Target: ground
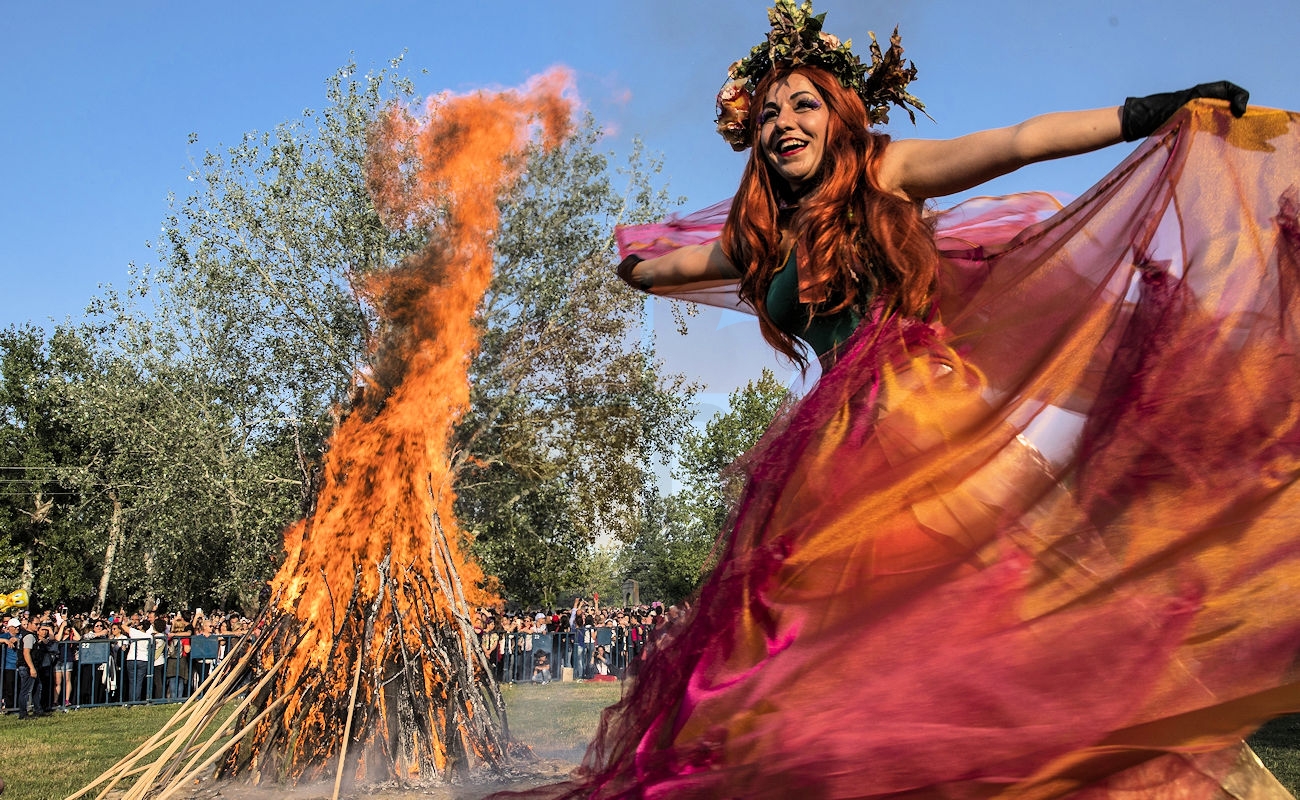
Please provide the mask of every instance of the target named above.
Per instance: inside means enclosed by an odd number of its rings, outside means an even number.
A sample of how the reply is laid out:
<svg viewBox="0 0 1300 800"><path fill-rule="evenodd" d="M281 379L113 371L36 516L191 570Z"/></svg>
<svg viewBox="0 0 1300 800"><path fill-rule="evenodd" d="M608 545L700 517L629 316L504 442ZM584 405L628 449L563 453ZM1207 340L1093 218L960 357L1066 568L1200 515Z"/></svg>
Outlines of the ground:
<svg viewBox="0 0 1300 800"><path fill-rule="evenodd" d="M60 800L79 790L159 728L171 714L175 706L91 709L19 723L12 715L0 718L0 752L6 753L0 775L8 784L3 800ZM358 794L345 793L341 796L398 800L475 800L500 789L521 789L561 780L578 764L598 721L601 709L619 699L619 684L555 683L543 686L523 685L504 687L514 737L530 744L538 760L522 766L517 780L409 791L395 788ZM1293 794L1300 785L1300 715L1278 719L1262 729L1249 741L1263 761ZM229 782L197 787L189 796L206 800L319 800L332 797L332 784L286 790L280 787L258 788ZM95 797L99 789L85 796Z"/></svg>

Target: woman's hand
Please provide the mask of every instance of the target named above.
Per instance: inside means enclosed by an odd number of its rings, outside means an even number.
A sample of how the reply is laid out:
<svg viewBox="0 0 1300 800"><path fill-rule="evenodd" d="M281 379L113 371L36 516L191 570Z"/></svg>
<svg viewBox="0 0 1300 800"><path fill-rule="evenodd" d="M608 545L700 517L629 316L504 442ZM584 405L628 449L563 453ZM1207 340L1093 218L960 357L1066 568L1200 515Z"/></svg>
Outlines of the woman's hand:
<svg viewBox="0 0 1300 800"><path fill-rule="evenodd" d="M630 254L620 262L617 268L617 276L623 281L634 288L644 291L648 291L648 285L643 285L642 281L632 276L636 266L647 260L636 254Z"/></svg>
<svg viewBox="0 0 1300 800"><path fill-rule="evenodd" d="M1233 117L1241 117L1246 111L1249 98L1249 91L1228 81L1220 81L1213 83L1201 84L1186 90L1151 95L1139 98L1131 97L1126 99L1122 113L1122 133L1124 141L1134 141L1151 135L1179 109L1193 99L1216 99L1228 101Z"/></svg>

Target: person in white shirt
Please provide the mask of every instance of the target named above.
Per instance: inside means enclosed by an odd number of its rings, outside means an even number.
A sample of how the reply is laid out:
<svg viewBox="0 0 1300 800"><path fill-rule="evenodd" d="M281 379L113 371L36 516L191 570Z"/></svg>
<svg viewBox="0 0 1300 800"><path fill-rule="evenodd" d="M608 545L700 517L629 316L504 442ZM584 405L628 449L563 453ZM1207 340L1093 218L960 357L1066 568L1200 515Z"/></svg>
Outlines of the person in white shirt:
<svg viewBox="0 0 1300 800"><path fill-rule="evenodd" d="M125 624L123 624L124 631L130 642L127 648L125 663L125 702L142 702L148 699L146 684L149 672L150 651L153 638L150 633Z"/></svg>

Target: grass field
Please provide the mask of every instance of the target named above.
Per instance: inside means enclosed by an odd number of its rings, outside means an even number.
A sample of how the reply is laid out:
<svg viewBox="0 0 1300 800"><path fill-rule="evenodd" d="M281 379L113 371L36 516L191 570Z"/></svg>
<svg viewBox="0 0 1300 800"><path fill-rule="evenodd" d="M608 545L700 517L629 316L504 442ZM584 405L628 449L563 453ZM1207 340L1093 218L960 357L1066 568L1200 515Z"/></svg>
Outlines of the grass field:
<svg viewBox="0 0 1300 800"><path fill-rule="evenodd" d="M7 755L0 763L0 776L6 783L5 799L54 800L67 797L126 755L160 728L178 706L140 706L127 708L108 708L79 711L23 721L10 714L0 720L0 751Z"/></svg>
<svg viewBox="0 0 1300 800"><path fill-rule="evenodd" d="M1250 745L1283 785L1293 794L1297 794L1300 789L1300 714L1277 719L1264 726L1249 741Z"/></svg>
<svg viewBox="0 0 1300 800"><path fill-rule="evenodd" d="M13 714L0 717L0 776L6 784L3 800L61 800L89 783L160 729L179 706L160 705L87 709L20 722ZM504 686L503 691L507 700L512 736L529 744L544 763L537 770L538 775L556 777L578 762L597 725L601 709L619 699L619 683L559 683L545 685ZM222 797L286 797L288 792L227 792ZM300 798L328 797L330 793L317 790L291 794ZM484 793L470 789L447 796L474 797ZM406 795L398 793L384 797L400 798Z"/></svg>
<svg viewBox="0 0 1300 800"><path fill-rule="evenodd" d="M175 710L176 705L84 710L21 722L11 715L0 719L0 776L8 784L3 800L61 800L84 786L158 730ZM543 762L537 773L541 778L556 776L578 761L595 729L601 709L619 698L618 684L554 683L544 686L505 686L512 736L529 744ZM1250 740L1264 762L1294 794L1300 785L1300 715L1273 721ZM296 792L238 791L228 786L219 793L222 798L292 797L304 800L329 796L329 789L306 789ZM484 788L462 787L443 794L393 792L368 796L394 799L442 797L459 799L481 796Z"/></svg>

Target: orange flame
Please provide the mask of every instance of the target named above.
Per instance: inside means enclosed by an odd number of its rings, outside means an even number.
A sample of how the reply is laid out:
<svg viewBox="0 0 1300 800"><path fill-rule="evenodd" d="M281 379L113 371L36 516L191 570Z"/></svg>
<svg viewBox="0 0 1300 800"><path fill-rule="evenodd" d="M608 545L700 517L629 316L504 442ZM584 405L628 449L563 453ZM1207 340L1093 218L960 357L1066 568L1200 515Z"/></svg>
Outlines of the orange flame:
<svg viewBox="0 0 1300 800"><path fill-rule="evenodd" d="M570 131L572 104L566 97L572 80L567 71L555 70L531 82L524 90L435 96L419 119L403 108L392 108L374 125L368 178L376 207L390 224L430 224L434 234L426 252L391 271L367 278L363 292L379 313L382 332L358 407L333 436L315 512L286 532L287 558L272 584L281 611L300 620L303 635L277 684L289 691L305 682L324 682L323 691L341 702L304 708L296 696L284 705L282 721L300 726L300 738L339 736L338 708L346 708L357 651L363 652L363 675L383 677L405 653L421 653L420 626L450 621L457 594L449 562L463 581L462 605L486 605L496 600L483 589L484 573L462 549L464 537L454 525L449 446L453 426L468 406L467 367L477 344L473 316L492 275L491 235L498 225L498 196L519 174L530 141L554 147ZM370 726L381 737L392 709L377 680L364 680L356 705L378 711ZM339 645L340 635L364 608L366 618L387 621L365 631L365 641ZM422 668L428 696L436 701L449 690L437 664L427 660ZM447 742L428 742L437 768L445 767ZM421 766L394 756L397 771L418 775ZM436 516L446 534L444 542L431 525ZM385 630L398 632L395 641L383 641Z"/></svg>

